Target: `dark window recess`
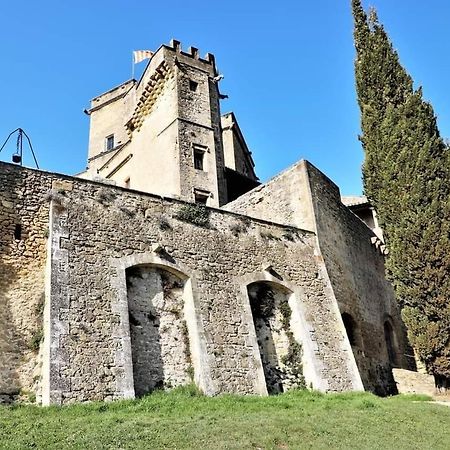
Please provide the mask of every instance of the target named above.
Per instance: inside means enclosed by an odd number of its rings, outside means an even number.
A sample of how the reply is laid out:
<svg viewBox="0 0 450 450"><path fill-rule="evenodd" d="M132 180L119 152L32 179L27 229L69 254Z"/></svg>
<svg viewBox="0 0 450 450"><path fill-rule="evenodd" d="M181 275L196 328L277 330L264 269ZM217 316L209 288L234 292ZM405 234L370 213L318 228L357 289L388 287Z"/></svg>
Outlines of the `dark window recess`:
<svg viewBox="0 0 450 450"><path fill-rule="evenodd" d="M106 137L106 150L112 150L114 147L114 135L109 135L111 136Z"/></svg>
<svg viewBox="0 0 450 450"><path fill-rule="evenodd" d="M14 239L17 240L21 240L22 238L22 228L21 224L16 224L15 226L14 235Z"/></svg>
<svg viewBox="0 0 450 450"><path fill-rule="evenodd" d="M195 203L200 204L206 205L209 195L205 193L194 192L195 198Z"/></svg>
<svg viewBox="0 0 450 450"><path fill-rule="evenodd" d="M189 86L190 90L194 92L197 91L198 85L198 83L192 80L189 80Z"/></svg>
<svg viewBox="0 0 450 450"><path fill-rule="evenodd" d="M243 194L249 191L254 188L260 184L258 181L251 178L242 174L237 171L225 167L225 175L227 182L227 193L228 201L234 200Z"/></svg>
<svg viewBox="0 0 450 450"><path fill-rule="evenodd" d="M194 168L198 170L204 170L204 151L196 149L194 149Z"/></svg>

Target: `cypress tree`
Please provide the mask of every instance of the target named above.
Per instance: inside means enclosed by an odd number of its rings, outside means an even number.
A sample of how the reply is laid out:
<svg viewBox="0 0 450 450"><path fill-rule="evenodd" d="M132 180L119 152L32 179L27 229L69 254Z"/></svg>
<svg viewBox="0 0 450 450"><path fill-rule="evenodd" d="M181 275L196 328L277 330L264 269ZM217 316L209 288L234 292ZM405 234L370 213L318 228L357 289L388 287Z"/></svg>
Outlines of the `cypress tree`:
<svg viewBox="0 0 450 450"><path fill-rule="evenodd" d="M374 11L367 15L363 9L360 0L352 0L354 23L354 36L356 51L355 72L358 101L361 112L361 140L365 155L363 170L364 192L377 211L389 251L386 261L388 276L392 281L412 345L430 373L450 379L450 152L440 135L432 106L422 99L422 88L415 89L412 79L399 62L399 57Z"/></svg>

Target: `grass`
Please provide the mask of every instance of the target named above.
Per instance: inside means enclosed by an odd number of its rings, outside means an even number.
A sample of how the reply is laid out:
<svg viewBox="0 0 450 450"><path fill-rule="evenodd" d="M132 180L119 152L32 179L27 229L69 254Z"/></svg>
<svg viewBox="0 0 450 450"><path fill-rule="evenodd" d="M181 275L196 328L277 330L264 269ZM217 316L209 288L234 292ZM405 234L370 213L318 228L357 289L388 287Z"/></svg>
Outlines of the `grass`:
<svg viewBox="0 0 450 450"><path fill-rule="evenodd" d="M273 397L241 397L228 395L210 398L199 395L193 387L177 388L170 393L158 392L139 400L43 408L32 406L0 407L0 449L138 449L154 448L184 449L384 449L448 449L450 445L450 408L424 402L426 397L397 397L382 399L367 393L325 395L313 392L297 391Z"/></svg>

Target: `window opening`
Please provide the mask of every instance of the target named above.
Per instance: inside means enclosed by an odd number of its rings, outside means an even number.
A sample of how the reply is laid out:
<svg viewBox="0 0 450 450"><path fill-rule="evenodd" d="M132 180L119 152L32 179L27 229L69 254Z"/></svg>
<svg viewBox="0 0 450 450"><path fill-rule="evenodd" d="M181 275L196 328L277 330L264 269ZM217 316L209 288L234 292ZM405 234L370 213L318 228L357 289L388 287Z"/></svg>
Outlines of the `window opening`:
<svg viewBox="0 0 450 450"><path fill-rule="evenodd" d="M200 204L206 205L207 203L207 201L210 195L208 192L204 191L200 192L201 191L194 191L195 203Z"/></svg>
<svg viewBox="0 0 450 450"><path fill-rule="evenodd" d="M204 151L196 148L194 148L194 168L198 170L204 171Z"/></svg>
<svg viewBox="0 0 450 450"><path fill-rule="evenodd" d="M189 80L189 87L191 91L195 92L197 90L198 84L198 83L192 80Z"/></svg>
<svg viewBox="0 0 450 450"><path fill-rule="evenodd" d="M111 135L106 137L106 150L112 150L114 147L114 136L113 134Z"/></svg>
<svg viewBox="0 0 450 450"><path fill-rule="evenodd" d="M17 240L21 240L22 238L22 228L21 224L16 224L15 226L14 235L14 239Z"/></svg>
<svg viewBox="0 0 450 450"><path fill-rule="evenodd" d="M205 171L205 155L208 150L208 147L200 144L194 143L192 144L193 150L194 168L197 170Z"/></svg>
<svg viewBox="0 0 450 450"><path fill-rule="evenodd" d="M125 183L125 188L129 188L128 189L130 188L130 177L129 177L125 180L124 185Z"/></svg>

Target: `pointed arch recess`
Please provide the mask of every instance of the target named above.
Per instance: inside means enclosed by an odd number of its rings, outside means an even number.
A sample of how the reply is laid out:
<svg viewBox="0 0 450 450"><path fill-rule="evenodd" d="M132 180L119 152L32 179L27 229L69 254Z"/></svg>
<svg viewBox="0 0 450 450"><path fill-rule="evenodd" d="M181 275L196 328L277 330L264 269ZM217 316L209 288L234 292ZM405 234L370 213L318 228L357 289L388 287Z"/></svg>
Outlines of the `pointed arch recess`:
<svg viewBox="0 0 450 450"><path fill-rule="evenodd" d="M322 376L320 364L315 355L317 348L317 344L310 338L314 333L313 328L306 319L306 306L304 303L305 295L301 287L295 285L288 281L282 276L274 276L268 271L264 270L263 272L257 272L243 277L238 280L240 286L243 302L244 316L249 326L249 340L253 349L253 357L255 369L255 375L254 379L255 387L255 392L266 396L268 392L265 373L258 343L258 338L253 319L252 309L248 293L248 286L257 283L269 283L275 286L281 291L288 294L288 304L291 310L290 327L295 341L302 345L302 366L305 385L322 391L326 391L328 387L327 381Z"/></svg>
<svg viewBox="0 0 450 450"><path fill-rule="evenodd" d="M116 294L112 300L111 305L112 311L117 317L113 332L113 336L117 342L115 358L115 364L117 368L115 398L133 398L147 388L151 387L152 383L135 390L135 375L133 367L132 323L130 327L130 312L127 283L127 273L144 268L150 272L168 273L168 278L179 279L182 284L182 292L183 308L182 313L186 328L186 344L188 340L190 364L192 365L193 381L206 395L213 395L217 393L217 389L212 381L206 349L204 330L200 319L196 296L197 289L195 280L187 268L173 261L166 260L152 252L135 254L120 258L112 258L111 262L114 272L111 278L111 282ZM152 312L141 310L140 313L152 316Z"/></svg>

